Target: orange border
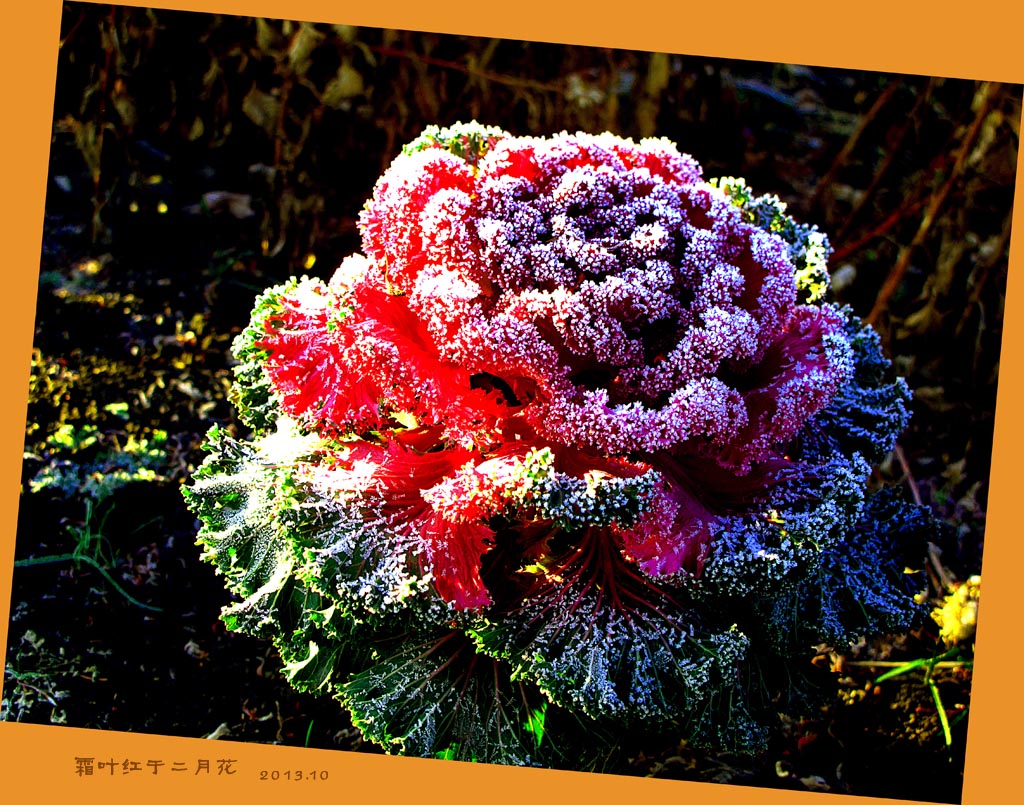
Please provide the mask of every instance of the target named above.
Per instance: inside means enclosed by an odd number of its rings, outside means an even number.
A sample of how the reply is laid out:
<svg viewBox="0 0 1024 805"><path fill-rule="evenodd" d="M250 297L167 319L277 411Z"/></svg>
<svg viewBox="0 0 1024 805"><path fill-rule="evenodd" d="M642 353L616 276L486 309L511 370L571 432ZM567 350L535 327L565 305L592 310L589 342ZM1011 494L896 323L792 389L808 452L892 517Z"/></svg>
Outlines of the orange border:
<svg viewBox="0 0 1024 805"><path fill-rule="evenodd" d="M971 7L943 0L900 7L888 0L868 0L829 7L818 0L786 0L775 5L759 0L739 0L684 10L683 3L646 0L609 6L529 0L501 3L433 3L392 0L385 4L337 4L328 0L155 0L156 7L491 36L1024 83L1024 62L1019 58L1021 18L1007 0ZM0 768L4 790L36 799L42 793L83 802L104 802L142 795L152 802L177 802L182 796L293 797L302 795L393 800L405 795L436 803L459 797L501 802L643 799L653 803L695 798L702 803L747 803L794 805L837 798L832 795L360 755L327 751L0 723ZM2 57L8 97L2 136L5 174L4 217L7 300L2 327L9 346L0 352L0 375L14 392L0 400L0 513L0 637L7 634L23 437L61 2L45 0L10 11ZM1015 206L1011 262L984 565L985 605L980 627L964 795L964 805L1001 801L1014 788L1024 710L1018 688L1013 637L1020 629L1014 622L1014 575L1023 558L1014 509L1018 457L1024 450L1024 425L1009 413L1024 402L1024 290L1018 290L1024 257L1024 202ZM190 770L202 759L210 760L214 771L199 784L191 774L134 774L107 781L75 777L73 757L156 759L188 762ZM328 770L328 782L259 783L257 770ZM216 760L236 759L237 776L218 775ZM1024 173L1017 171L1017 199L1024 199ZM844 801L894 803L898 800L845 797Z"/></svg>

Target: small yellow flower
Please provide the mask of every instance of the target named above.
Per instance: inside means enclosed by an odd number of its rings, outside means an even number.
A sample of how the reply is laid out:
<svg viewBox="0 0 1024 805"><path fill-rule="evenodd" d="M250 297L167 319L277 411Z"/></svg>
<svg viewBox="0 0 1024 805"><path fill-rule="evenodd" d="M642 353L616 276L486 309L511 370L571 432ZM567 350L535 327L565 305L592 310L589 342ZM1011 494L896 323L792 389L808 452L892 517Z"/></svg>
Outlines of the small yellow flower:
<svg viewBox="0 0 1024 805"><path fill-rule="evenodd" d="M932 612L932 617L940 626L940 636L947 646L952 646L963 642L973 637L976 626L981 581L980 576L972 576L966 581L957 585L953 592L945 597L941 606L937 606Z"/></svg>

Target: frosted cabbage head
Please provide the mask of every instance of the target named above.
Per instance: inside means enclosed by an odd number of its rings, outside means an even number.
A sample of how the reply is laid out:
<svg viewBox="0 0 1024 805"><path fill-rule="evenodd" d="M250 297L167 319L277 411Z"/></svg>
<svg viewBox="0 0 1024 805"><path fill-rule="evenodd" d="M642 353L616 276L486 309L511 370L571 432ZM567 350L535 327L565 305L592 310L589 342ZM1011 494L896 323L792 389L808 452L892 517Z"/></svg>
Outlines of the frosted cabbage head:
<svg viewBox="0 0 1024 805"><path fill-rule="evenodd" d="M704 743L749 748L762 742L774 695L749 681L751 669L781 668L814 643L906 627L917 615L901 574L904 550L928 527L923 514L891 498L883 506L867 493L868 475L906 425L909 391L891 372L875 334L846 309L827 301L826 237L788 217L778 198L754 196L741 180L704 181L699 164L665 140L630 141L608 134L517 138L495 128L472 124L426 130L382 175L360 218L364 254L348 258L328 282L305 278L265 292L234 348L239 363L233 399L255 438L244 450L221 433L188 498L205 524L200 539L231 580L245 518L252 508L264 587L242 589L262 625L286 619L266 592L273 579L311 592L342 626L291 613L305 627L281 635L282 652L305 669L331 660L314 678L333 685L369 736L399 750L521 762L536 731L537 708L514 715L517 701L579 714L592 724L675 730ZM459 728L410 717L415 679L384 673L432 640L431 685L478 685L483 699L504 702L512 714L469 708ZM230 485L245 477L277 486L259 505L280 507L277 542L267 538L267 513L253 504L229 519L217 508ZM519 726L516 753L494 731L506 716ZM393 646L394 629L409 631L405 649Z"/></svg>

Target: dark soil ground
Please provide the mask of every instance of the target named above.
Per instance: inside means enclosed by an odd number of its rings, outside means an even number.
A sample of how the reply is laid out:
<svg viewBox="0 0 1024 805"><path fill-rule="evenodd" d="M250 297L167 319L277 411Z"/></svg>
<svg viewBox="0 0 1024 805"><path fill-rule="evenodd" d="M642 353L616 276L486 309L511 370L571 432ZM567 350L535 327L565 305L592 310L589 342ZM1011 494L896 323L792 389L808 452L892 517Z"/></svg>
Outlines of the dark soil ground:
<svg viewBox="0 0 1024 805"><path fill-rule="evenodd" d="M364 31L334 31L321 25L305 79L322 89L341 59L362 73L343 103L312 116L313 132L294 125L304 114L295 64L281 57L304 29L179 14L151 15L70 4L66 7L45 222L3 704L4 720L374 752L335 702L296 693L285 681L271 644L227 632L217 617L228 596L194 543L196 527L179 491L202 457L201 438L213 424L240 429L225 398L231 374L227 349L261 290L303 270L326 276L342 256L359 249L354 220L382 166L424 125L475 116L522 133L578 128L668 136L701 161L707 175L743 175L757 191L779 193L798 219L819 223L832 237L837 295L880 328L891 356L916 392L913 425L879 476L932 506L946 528L919 568L922 590L936 603L954 584L980 572L1010 213L1020 114L1020 88L740 63L667 60L665 80L630 90L661 70L651 55ZM702 753L677 744L625 747L609 763L609 772L958 803L970 692L970 647L933 675L952 728L949 747L921 670L877 684L875 678L898 661L933 657L945 650L931 624L916 633L822 651L817 661L833 669L837 692L819 711L786 721L768 754L754 759ZM277 98L279 138L265 136L253 106L257 90ZM93 32L106 25L125 34L115 54ZM170 80L161 53L185 53ZM202 55L178 47L200 33ZM173 102L156 90L169 81L179 89ZM468 68L471 53L487 66L484 77ZM201 79L206 96L181 89ZM896 271L895 291L886 297L884 281ZM145 40L145 62L130 46ZM939 196L931 224L921 221Z"/></svg>

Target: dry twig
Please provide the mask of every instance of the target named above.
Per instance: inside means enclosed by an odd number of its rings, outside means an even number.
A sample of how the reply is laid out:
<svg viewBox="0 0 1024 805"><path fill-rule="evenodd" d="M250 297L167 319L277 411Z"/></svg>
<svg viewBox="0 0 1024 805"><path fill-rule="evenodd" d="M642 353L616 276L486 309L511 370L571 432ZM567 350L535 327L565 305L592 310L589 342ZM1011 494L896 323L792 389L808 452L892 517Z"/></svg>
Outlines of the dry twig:
<svg viewBox="0 0 1024 805"><path fill-rule="evenodd" d="M989 111L995 94L999 87L998 83L982 83L975 96L977 103L977 112L969 130L964 136L950 175L928 205L917 232L911 243L902 249L898 260L891 270L878 294L873 308L865 318L865 322L872 325L876 323L886 308L890 299L899 287L909 266L912 253L924 243L952 187L960 176Z"/></svg>
<svg viewBox="0 0 1024 805"><path fill-rule="evenodd" d="M836 234L835 239L840 242L850 229L853 223L873 197L892 164L913 124L918 120L921 109L930 98L937 79L931 77L925 89L919 96L913 108L897 131L892 141L887 145L886 156L876 170L869 185L857 202Z"/></svg>
<svg viewBox="0 0 1024 805"><path fill-rule="evenodd" d="M860 119L856 127L834 160L828 171L817 184L809 202L809 208L815 208L825 188L831 186L836 175L846 162L858 143L861 137L870 124L902 84L902 78L889 84L878 97L873 105Z"/></svg>

